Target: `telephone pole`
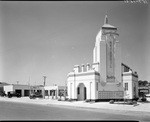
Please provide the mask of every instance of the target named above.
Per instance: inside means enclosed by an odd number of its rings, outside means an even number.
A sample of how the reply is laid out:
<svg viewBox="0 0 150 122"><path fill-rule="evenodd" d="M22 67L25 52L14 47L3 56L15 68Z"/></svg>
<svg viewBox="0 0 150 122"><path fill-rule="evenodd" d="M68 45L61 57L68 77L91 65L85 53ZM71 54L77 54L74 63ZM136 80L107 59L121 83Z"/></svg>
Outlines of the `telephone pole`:
<svg viewBox="0 0 150 122"><path fill-rule="evenodd" d="M43 76L44 80L44 86L45 88L46 80L46 76ZM43 97L45 100L45 90L43 90Z"/></svg>
<svg viewBox="0 0 150 122"><path fill-rule="evenodd" d="M19 82L20 81L16 81L18 85Z"/></svg>
<svg viewBox="0 0 150 122"><path fill-rule="evenodd" d="M44 81L44 87L46 83L46 78L48 77L44 76L43 75Z"/></svg>

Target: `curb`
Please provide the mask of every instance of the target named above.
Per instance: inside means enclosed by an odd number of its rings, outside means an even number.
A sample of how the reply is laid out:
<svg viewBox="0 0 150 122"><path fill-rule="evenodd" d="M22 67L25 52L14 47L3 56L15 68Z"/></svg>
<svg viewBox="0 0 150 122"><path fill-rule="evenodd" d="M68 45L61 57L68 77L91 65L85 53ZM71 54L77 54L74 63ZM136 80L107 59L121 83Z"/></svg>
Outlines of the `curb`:
<svg viewBox="0 0 150 122"><path fill-rule="evenodd" d="M106 110L113 111L117 111L128 112L126 111L131 112L143 112L150 113L150 111L146 111L132 110L130 109L128 110L124 109L126 110L122 109L118 110L119 109L109 108L101 107L87 106L80 105L78 104L79 105L75 104L77 105L72 104L66 105L68 104L63 104L57 101L58 102L53 101L52 103L48 103L48 101L45 102L47 103L44 103L45 101L34 102L30 101L29 102L25 100L26 101L24 101L17 99L18 100L14 99L9 100L11 99L0 99L0 101L14 102L28 104L44 105L46 105L50 106L51 105L68 107L79 108L89 109L93 110L91 109L96 110L103 110L101 109ZM134 108L137 106L130 106ZM83 102L82 104L84 104Z"/></svg>

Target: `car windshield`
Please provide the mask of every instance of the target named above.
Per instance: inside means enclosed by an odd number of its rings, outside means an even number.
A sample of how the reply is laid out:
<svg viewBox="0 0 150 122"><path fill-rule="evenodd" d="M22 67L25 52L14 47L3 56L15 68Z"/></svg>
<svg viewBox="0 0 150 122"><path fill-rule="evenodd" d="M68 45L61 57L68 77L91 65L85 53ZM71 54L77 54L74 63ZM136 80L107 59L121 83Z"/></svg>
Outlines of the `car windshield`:
<svg viewBox="0 0 150 122"><path fill-rule="evenodd" d="M36 95L40 95L42 93L37 92Z"/></svg>
<svg viewBox="0 0 150 122"><path fill-rule="evenodd" d="M16 92L12 91L9 93L13 94Z"/></svg>
<svg viewBox="0 0 150 122"><path fill-rule="evenodd" d="M31 93L31 95L40 95L42 93L36 92L35 93Z"/></svg>

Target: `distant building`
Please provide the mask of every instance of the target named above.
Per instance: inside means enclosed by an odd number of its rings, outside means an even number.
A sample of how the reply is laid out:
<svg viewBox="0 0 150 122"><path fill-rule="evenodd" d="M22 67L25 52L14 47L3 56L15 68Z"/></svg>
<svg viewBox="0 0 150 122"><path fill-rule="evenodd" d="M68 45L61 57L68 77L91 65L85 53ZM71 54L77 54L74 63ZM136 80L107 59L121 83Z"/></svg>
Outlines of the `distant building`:
<svg viewBox="0 0 150 122"><path fill-rule="evenodd" d="M95 48L94 46L93 55L93 63L91 64L82 64L81 66L77 65L75 65L73 71L69 73L68 74L67 80L68 96L69 99L81 100L87 100L85 99L94 100L103 100L118 99L122 99L126 98L131 99L138 98L138 77L137 73L133 72L132 71L129 67L122 63L121 62L121 54L120 43L118 39L119 34L117 32L117 28L109 24L108 23L108 19L106 15L105 19L104 24L101 28L96 37Z"/></svg>
<svg viewBox="0 0 150 122"><path fill-rule="evenodd" d="M42 94L44 90L44 86L42 85L33 85L35 86L30 86L30 93L34 93L37 92Z"/></svg>
<svg viewBox="0 0 150 122"><path fill-rule="evenodd" d="M146 94L150 94L150 87L148 86L139 86L138 91L139 89L139 96L146 95Z"/></svg>
<svg viewBox="0 0 150 122"><path fill-rule="evenodd" d="M16 84L11 84L13 85L8 85L4 86L4 90L5 94L8 94L8 92L14 91L20 94L21 94L22 97L27 96L29 96L30 92L30 86L26 85Z"/></svg>
<svg viewBox="0 0 150 122"><path fill-rule="evenodd" d="M30 93L34 93L37 92L42 94L43 96L43 98L56 99L58 99L60 97L60 93L62 93L64 95L65 92L66 94L65 95L68 93L63 91L66 91L67 87L65 86L59 86L55 85L53 86L49 86L37 85L35 86L30 86Z"/></svg>
<svg viewBox="0 0 150 122"><path fill-rule="evenodd" d="M0 82L0 92L4 92L4 86L9 85L11 84L9 84L4 82Z"/></svg>
<svg viewBox="0 0 150 122"><path fill-rule="evenodd" d="M67 87L65 86L46 86L44 87L45 93L45 98L57 99L60 98L60 95L64 95L63 96L67 94L67 90L66 92Z"/></svg>
<svg viewBox="0 0 150 122"><path fill-rule="evenodd" d="M139 97L138 84L138 76L137 72L133 72L131 68L126 65L122 63L122 78L124 90L124 98L129 99L134 99Z"/></svg>

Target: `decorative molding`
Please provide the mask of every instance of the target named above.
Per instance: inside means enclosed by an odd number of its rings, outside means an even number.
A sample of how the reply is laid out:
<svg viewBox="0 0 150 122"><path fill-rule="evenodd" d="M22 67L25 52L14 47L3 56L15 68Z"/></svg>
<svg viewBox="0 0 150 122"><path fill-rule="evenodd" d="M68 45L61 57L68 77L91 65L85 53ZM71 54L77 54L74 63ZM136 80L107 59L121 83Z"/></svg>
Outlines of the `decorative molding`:
<svg viewBox="0 0 150 122"><path fill-rule="evenodd" d="M119 34L118 33L110 32L103 32L102 35L107 35L108 34L113 35L111 34L119 36Z"/></svg>
<svg viewBox="0 0 150 122"><path fill-rule="evenodd" d="M117 87L120 87L121 86L121 82L117 83L116 82Z"/></svg>
<svg viewBox="0 0 150 122"><path fill-rule="evenodd" d="M97 72L82 72L84 73L76 74L69 74L68 77L73 77L76 76L74 77L81 76L94 75L96 75L100 76L101 75Z"/></svg>
<svg viewBox="0 0 150 122"><path fill-rule="evenodd" d="M135 77L138 78L138 75L134 74L131 72L126 72L121 75L126 76L130 76L130 75Z"/></svg>
<svg viewBox="0 0 150 122"><path fill-rule="evenodd" d="M102 29L106 29L113 30L117 30L117 28L107 27L102 27Z"/></svg>
<svg viewBox="0 0 150 122"><path fill-rule="evenodd" d="M104 87L107 83L103 81L100 81L101 86L103 86Z"/></svg>

